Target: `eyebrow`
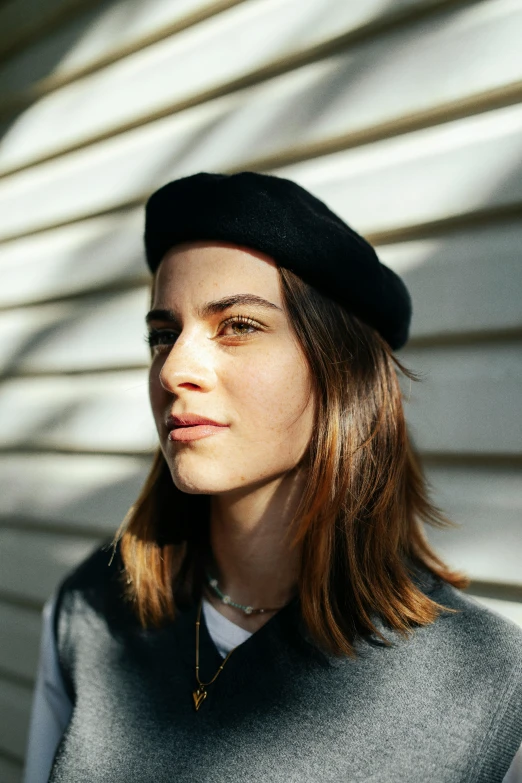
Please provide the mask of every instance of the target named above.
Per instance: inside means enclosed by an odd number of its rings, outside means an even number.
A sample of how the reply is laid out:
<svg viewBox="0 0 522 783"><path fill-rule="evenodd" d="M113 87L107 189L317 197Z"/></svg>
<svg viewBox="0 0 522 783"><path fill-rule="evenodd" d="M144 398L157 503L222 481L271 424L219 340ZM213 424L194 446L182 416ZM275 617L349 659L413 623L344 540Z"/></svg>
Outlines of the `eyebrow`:
<svg viewBox="0 0 522 783"><path fill-rule="evenodd" d="M258 296L251 294L237 294L220 299L208 302L196 308L196 312L199 318L204 319L216 314L218 314L234 306L248 305L267 310L277 310L282 312L282 308ZM177 323L179 320L175 312L169 309L154 309L149 312L146 317L146 324L156 320L163 321L169 321Z"/></svg>

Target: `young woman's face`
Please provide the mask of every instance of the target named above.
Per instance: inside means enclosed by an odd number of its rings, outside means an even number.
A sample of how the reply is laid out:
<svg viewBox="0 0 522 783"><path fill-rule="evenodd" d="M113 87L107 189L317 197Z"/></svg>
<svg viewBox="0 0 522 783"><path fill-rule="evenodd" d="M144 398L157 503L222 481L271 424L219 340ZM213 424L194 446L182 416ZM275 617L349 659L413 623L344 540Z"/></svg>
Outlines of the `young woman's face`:
<svg viewBox="0 0 522 783"><path fill-rule="evenodd" d="M162 450L170 468L174 483L182 491L198 494L219 494L263 485L282 477L295 468L307 450L313 427L313 400L308 366L284 312L277 267L274 261L260 253L224 243L195 242L174 247L164 256L156 275L152 308L147 318L152 352L150 372L150 399ZM226 426L206 429L202 427L172 429L172 417L196 414ZM219 301L247 295L265 300L264 304ZM191 440L179 439L192 435L204 435Z"/></svg>

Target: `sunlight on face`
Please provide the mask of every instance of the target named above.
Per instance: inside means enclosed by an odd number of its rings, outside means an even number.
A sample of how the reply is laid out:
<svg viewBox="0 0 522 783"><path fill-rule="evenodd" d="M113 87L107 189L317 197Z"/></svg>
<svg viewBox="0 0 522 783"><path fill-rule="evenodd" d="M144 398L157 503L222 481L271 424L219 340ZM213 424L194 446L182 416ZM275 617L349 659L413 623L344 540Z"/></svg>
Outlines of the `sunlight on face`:
<svg viewBox="0 0 522 783"><path fill-rule="evenodd" d="M149 335L153 352L149 379L150 399L162 450L177 488L189 493L216 494L263 485L280 478L294 469L306 452L313 429L313 399L308 366L284 310L276 263L272 259L253 250L223 243L195 242L174 247L163 258L156 276L152 310L148 317ZM197 414L227 425L209 436L186 442L169 440L168 415ZM208 303L245 293L260 298L273 306L244 303L226 307L215 305L209 313L201 309Z"/></svg>

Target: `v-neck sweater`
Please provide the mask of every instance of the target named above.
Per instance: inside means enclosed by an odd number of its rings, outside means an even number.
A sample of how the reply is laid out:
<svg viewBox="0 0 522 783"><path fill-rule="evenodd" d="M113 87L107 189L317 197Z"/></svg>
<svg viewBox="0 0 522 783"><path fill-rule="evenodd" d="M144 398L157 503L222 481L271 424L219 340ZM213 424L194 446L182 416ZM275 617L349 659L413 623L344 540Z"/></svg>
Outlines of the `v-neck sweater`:
<svg viewBox="0 0 522 783"><path fill-rule="evenodd" d="M75 708L56 753L49 783L163 781L183 783L251 781L311 783L342 780L381 783L501 783L522 738L522 629L425 571L419 572L418 585L436 601L460 611L456 614L443 613L433 624L417 628L406 641L376 621L376 625L394 644L387 648L373 635L356 642L357 659L335 657L316 648L304 627L297 597L235 649L197 712L193 702L196 604L180 612L175 621L161 629L142 629L116 589L117 557L109 567L109 553L102 547L63 581L58 594L55 629L60 668ZM200 679L206 683L213 677L223 659L203 622L200 627Z"/></svg>

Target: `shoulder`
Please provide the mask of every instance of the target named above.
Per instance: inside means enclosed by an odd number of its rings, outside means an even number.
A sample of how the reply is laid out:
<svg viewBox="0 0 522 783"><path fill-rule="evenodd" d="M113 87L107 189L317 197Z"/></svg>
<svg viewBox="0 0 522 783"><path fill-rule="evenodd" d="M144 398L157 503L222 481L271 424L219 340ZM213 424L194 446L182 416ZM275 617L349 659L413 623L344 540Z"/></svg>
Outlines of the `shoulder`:
<svg viewBox="0 0 522 783"><path fill-rule="evenodd" d="M439 583L430 597L439 603L456 610L457 614L445 615L452 618L461 617L460 624L465 632L478 637L477 641L483 640L483 643L490 645L496 641L511 642L517 647L522 644L522 628L518 624L486 606L471 594L457 589L446 583Z"/></svg>
<svg viewBox="0 0 522 783"><path fill-rule="evenodd" d="M456 588L436 575L424 566L417 566L413 573L413 580L423 593L440 607L440 614L431 625L424 626L419 629L425 637L431 637L444 645L454 644L456 648L464 653L473 652L477 655L493 656L497 653L505 655L515 664L522 664L522 627L486 606L471 594Z"/></svg>
<svg viewBox="0 0 522 783"><path fill-rule="evenodd" d="M122 573L123 565L119 547L113 548L111 541L107 540L101 543L86 557L64 576L55 592L55 625L64 614L74 615L79 612L83 612L87 606L107 616L120 614L124 610Z"/></svg>
<svg viewBox="0 0 522 783"><path fill-rule="evenodd" d="M432 642L457 665L462 664L481 672L483 677L489 669L497 674L502 670L506 677L516 681L522 689L522 628L517 624L482 604L470 594L462 591L445 582L438 582L428 593L429 597L443 607L439 616L433 624L422 629Z"/></svg>
<svg viewBox="0 0 522 783"><path fill-rule="evenodd" d="M114 578L121 567L121 558L118 546L114 551L110 540L106 540L97 545L91 552L63 577L57 589L57 593L77 591L87 591L98 588Z"/></svg>

